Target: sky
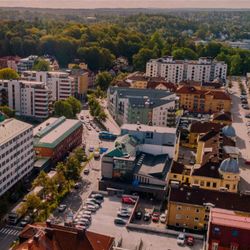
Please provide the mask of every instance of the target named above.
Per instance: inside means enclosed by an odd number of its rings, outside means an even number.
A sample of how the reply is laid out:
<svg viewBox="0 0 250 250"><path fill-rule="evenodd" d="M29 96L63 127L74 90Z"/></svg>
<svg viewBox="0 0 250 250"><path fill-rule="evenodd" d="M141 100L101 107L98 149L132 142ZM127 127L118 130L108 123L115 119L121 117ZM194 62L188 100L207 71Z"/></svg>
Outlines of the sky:
<svg viewBox="0 0 250 250"><path fill-rule="evenodd" d="M56 8L250 8L250 0L0 0L0 7L21 7Z"/></svg>

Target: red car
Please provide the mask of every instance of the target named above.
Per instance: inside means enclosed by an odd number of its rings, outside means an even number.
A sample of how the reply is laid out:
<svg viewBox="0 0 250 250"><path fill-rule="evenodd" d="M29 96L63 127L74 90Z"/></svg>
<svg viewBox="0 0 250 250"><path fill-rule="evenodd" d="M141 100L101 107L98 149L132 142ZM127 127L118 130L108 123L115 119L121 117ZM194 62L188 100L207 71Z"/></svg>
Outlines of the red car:
<svg viewBox="0 0 250 250"><path fill-rule="evenodd" d="M135 200L130 197L123 197L122 199L122 203L134 205L136 202Z"/></svg>
<svg viewBox="0 0 250 250"><path fill-rule="evenodd" d="M250 159L248 160L246 160L245 163L246 165L250 165Z"/></svg>
<svg viewBox="0 0 250 250"><path fill-rule="evenodd" d="M193 246L194 244L194 237L192 236L187 236L186 243L188 246Z"/></svg>
<svg viewBox="0 0 250 250"><path fill-rule="evenodd" d="M154 222L158 222L159 221L160 213L158 212L154 212L152 215L152 221Z"/></svg>

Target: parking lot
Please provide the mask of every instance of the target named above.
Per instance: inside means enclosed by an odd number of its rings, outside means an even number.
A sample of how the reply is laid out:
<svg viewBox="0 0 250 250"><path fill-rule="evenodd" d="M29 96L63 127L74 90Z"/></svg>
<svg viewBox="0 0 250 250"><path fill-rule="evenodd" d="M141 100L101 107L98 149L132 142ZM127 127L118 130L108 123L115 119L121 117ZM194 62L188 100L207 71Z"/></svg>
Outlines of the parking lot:
<svg viewBox="0 0 250 250"><path fill-rule="evenodd" d="M99 233L107 234L111 235L115 237L117 241L122 239L122 247L131 250L136 248L142 240L142 250L160 250L158 249L166 250L170 250L189 249L191 248L186 246L182 247L177 245L175 236L163 235L152 233L148 233L140 232L135 230L131 231L124 226L120 225L115 225L114 220L120 207L124 206L121 202L121 198L115 197L105 197L104 201L101 208L97 212L92 214L92 222L89 230ZM199 250L203 249L203 243L197 240L195 244L191 249ZM133 206L129 205L125 205L126 207L133 208Z"/></svg>

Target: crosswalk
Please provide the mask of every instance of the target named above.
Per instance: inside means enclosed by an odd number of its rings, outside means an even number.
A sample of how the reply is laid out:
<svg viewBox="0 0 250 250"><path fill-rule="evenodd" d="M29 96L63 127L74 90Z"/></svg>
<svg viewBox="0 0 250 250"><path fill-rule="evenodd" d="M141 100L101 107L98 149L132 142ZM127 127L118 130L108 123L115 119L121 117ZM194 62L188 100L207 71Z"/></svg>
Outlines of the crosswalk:
<svg viewBox="0 0 250 250"><path fill-rule="evenodd" d="M7 235L18 236L18 235L20 232L21 231L20 228L16 227L7 226L0 228L0 235Z"/></svg>

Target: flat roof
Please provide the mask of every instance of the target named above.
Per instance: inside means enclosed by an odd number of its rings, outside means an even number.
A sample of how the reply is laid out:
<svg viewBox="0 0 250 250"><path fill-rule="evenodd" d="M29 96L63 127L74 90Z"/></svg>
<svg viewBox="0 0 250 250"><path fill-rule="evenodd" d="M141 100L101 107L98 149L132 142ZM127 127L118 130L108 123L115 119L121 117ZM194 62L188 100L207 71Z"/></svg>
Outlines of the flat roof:
<svg viewBox="0 0 250 250"><path fill-rule="evenodd" d="M0 146L12 139L14 138L23 132L33 127L33 126L29 124L18 120L13 118L9 119L7 119L0 123Z"/></svg>
<svg viewBox="0 0 250 250"><path fill-rule="evenodd" d="M230 211L225 209L221 209L213 208L211 211L211 223L217 225L232 227L237 228L250 229L250 217L243 216L241 215L237 215L237 213L233 211Z"/></svg>
<svg viewBox="0 0 250 250"><path fill-rule="evenodd" d="M166 127L152 126L141 124L140 125L136 124L125 124L121 126L121 129L137 131L148 132L165 133L169 133L176 134L176 130L178 129L171 127Z"/></svg>
<svg viewBox="0 0 250 250"><path fill-rule="evenodd" d="M44 147L53 148L55 147L68 136L72 133L78 128L82 126L82 124L79 120L73 119L67 119L63 117L58 118L52 117L47 120L36 127L34 129L33 133L35 141L35 147Z"/></svg>

